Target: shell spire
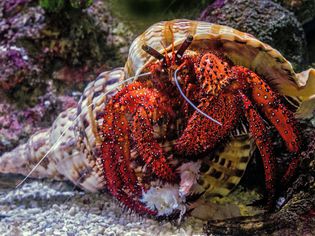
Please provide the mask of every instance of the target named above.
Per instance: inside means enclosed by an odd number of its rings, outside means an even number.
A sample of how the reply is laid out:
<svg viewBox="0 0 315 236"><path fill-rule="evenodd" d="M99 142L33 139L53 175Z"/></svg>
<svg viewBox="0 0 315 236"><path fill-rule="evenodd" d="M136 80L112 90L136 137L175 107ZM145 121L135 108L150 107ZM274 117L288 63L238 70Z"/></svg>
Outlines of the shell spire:
<svg viewBox="0 0 315 236"><path fill-rule="evenodd" d="M102 73L96 80L88 84L78 104L77 108L70 108L62 112L53 123L51 128L42 130L31 136L27 142L4 154L0 158L0 173L13 173L27 175L31 172L30 177L37 178L47 178L59 180L68 180L86 190L94 192L105 187L102 164L98 157L100 137L97 130L98 124L102 123L101 114L107 101L121 88L116 86L124 80L124 73L121 67L111 71ZM41 160L48 152L48 154L41 162ZM34 168L40 161L40 163L34 170Z"/></svg>

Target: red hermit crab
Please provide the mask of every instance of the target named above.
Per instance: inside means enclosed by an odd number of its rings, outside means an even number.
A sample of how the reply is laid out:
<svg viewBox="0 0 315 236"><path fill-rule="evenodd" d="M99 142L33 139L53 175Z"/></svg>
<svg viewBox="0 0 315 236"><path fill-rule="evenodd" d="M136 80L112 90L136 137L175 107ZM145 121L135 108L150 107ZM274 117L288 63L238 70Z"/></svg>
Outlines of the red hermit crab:
<svg viewBox="0 0 315 236"><path fill-rule="evenodd" d="M245 170L251 155L250 138L255 141L263 160L270 204L274 196L274 189L276 168L273 149L268 132L267 126L275 126L290 151L295 155L282 180L284 184L292 175L299 161L297 154L300 150L301 142L294 116L305 117L314 111L315 72L311 70L296 75L290 63L276 50L249 35L228 27L203 22L184 20L175 20L156 23L133 41L125 67L103 73L86 87L77 108L71 108L61 113L50 129L41 131L33 135L28 142L5 154L0 159L0 173L18 173L40 178L68 179L78 186L90 191L106 189L124 205L140 214L161 215L170 215L175 209L185 213L187 197L201 187L206 194L215 194L226 195L238 184ZM294 114L292 106L297 108Z"/></svg>
<svg viewBox="0 0 315 236"><path fill-rule="evenodd" d="M131 55L126 65L126 69L131 75L149 71L152 75L145 83L153 84L162 96L168 96L174 109L177 105L177 118L186 125L178 131L178 137L174 142L173 151L178 158L195 157L210 152L214 149L244 123L248 123L248 130L262 157L264 166L266 186L270 207L274 199L276 178L276 155L273 151L272 143L267 126L271 125L275 127L283 139L289 151L295 155L280 182L285 185L294 173L299 161L297 155L300 150L301 143L300 136L296 127L296 122L293 111L288 108L288 104L300 104L302 100L310 99L292 96L299 94L308 94L295 84L298 80L289 63L282 57L280 53L269 46L260 42L252 36L227 27L198 22L183 20L175 20L175 21L159 23L153 26L136 39L130 49ZM225 174L222 170L215 173L224 180ZM308 105L303 114L312 111L313 107ZM171 179L172 172L166 171L170 174L165 179ZM158 176L163 177L160 172L153 171ZM169 170L162 157L164 167ZM300 105L299 111L307 105ZM291 97L284 99L283 94ZM175 92L177 87L179 93ZM145 56L144 53L152 57ZM155 158L159 156L151 156Z"/></svg>

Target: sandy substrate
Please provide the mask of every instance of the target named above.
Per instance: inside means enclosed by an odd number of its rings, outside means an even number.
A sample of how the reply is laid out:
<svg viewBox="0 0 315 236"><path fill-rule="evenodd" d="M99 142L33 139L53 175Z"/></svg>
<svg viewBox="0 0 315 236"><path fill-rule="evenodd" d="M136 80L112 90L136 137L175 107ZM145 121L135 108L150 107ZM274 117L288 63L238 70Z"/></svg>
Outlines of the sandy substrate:
<svg viewBox="0 0 315 236"><path fill-rule="evenodd" d="M130 214L122 210L117 203L108 195L104 193L86 193L78 190L74 190L72 186L66 183L43 181L32 181L15 190L13 183L9 184L0 190L0 235L66 235L70 236L79 235L181 235L202 235L202 227L205 222L192 217L186 217L179 225L175 222L163 221L165 222L159 222L152 219L142 218L134 214Z"/></svg>

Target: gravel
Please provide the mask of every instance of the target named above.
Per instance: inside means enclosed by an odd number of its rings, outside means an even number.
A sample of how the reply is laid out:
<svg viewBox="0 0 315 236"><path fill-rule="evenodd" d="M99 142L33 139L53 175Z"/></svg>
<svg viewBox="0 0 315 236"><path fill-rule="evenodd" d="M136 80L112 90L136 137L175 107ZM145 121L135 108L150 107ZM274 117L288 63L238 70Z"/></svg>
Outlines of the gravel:
<svg viewBox="0 0 315 236"><path fill-rule="evenodd" d="M15 190L14 185L10 188L0 189L0 235L65 235L69 236L80 235L127 235L131 236L146 235L201 235L203 226L205 222L192 217L187 217L179 224L175 221L161 221L161 222L136 215L123 210L113 198L105 193L86 193L76 189L66 183L33 180Z"/></svg>

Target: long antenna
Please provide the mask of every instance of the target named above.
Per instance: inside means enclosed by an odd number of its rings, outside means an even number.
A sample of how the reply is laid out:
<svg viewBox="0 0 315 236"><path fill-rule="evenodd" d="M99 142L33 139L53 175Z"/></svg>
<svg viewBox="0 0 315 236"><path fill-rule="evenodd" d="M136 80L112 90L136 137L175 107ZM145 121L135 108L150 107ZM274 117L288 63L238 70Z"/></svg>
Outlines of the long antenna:
<svg viewBox="0 0 315 236"><path fill-rule="evenodd" d="M66 128L58 138L56 142L53 145L46 153L38 162L26 176L20 183L16 185L16 188L20 187L30 176L42 162L54 149L58 146L61 139L68 130L73 124L73 123L77 121L81 114L79 114ZM112 91L116 89L121 85L139 77L141 77L146 76L151 74L151 72L147 72L147 73L140 74L129 78L117 84L117 86L116 86L105 93L104 96L105 96ZM89 105L88 108L93 105L93 103Z"/></svg>
<svg viewBox="0 0 315 236"><path fill-rule="evenodd" d="M221 126L222 126L222 123L221 123L207 114L202 111L195 105L193 103L191 100L190 101L183 92L178 81L177 76L177 72L181 69L181 65L180 67L177 67L179 68L175 70L174 75L175 82L181 95L195 110L212 121L216 123Z"/></svg>

